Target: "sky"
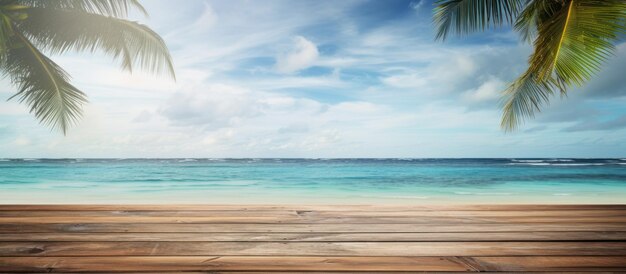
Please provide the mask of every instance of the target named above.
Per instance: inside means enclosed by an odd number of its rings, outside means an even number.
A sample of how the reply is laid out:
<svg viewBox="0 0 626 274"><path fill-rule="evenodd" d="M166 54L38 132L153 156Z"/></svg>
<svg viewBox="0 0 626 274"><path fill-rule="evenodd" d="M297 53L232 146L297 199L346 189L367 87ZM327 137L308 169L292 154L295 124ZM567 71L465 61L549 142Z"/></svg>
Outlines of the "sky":
<svg viewBox="0 0 626 274"><path fill-rule="evenodd" d="M142 2L151 16L147 18L134 13L131 19L150 26L164 38L172 54L177 79L120 70L120 63L102 54L71 54L50 56L72 76L72 83L86 93L89 99L83 119L65 135L40 125L24 104L8 99L16 91L6 79L0 81L0 158L179 157L272 157L420 157L626 157L626 86L622 80L626 66L626 43L617 44L616 54L595 79L583 87L572 89L566 99L553 98L551 105L515 133L505 133L499 128L501 91L525 69L531 46L521 41L515 32L507 28L441 41L434 41L431 1L250 1L180 1L152 0Z"/></svg>

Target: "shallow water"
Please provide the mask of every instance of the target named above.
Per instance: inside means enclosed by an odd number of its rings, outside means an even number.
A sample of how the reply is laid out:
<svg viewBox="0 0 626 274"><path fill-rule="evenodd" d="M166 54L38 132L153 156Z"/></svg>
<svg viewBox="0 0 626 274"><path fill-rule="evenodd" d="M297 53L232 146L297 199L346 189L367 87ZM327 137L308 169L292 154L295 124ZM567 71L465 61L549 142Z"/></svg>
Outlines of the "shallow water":
<svg viewBox="0 0 626 274"><path fill-rule="evenodd" d="M354 204L384 203L403 204L462 203L626 203L626 159L0 159L0 203L227 203L231 204L292 203L312 204L321 203Z"/></svg>

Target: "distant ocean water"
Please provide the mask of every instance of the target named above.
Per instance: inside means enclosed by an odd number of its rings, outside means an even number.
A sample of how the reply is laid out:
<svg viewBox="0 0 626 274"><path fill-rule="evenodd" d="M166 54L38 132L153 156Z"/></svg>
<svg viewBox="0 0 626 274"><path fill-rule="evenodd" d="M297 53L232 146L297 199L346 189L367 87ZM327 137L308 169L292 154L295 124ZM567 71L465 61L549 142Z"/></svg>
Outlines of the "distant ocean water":
<svg viewBox="0 0 626 274"><path fill-rule="evenodd" d="M318 203L355 204L379 203L402 204L462 203L626 203L626 159L0 159L0 203L208 203L233 204L288 203L314 204Z"/></svg>

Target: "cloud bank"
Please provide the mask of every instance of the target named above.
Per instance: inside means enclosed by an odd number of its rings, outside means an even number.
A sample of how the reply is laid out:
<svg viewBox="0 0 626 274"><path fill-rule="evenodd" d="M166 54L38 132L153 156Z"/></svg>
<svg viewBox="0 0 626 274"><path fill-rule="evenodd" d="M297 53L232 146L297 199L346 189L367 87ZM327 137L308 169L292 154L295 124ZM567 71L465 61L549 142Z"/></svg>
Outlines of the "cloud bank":
<svg viewBox="0 0 626 274"><path fill-rule="evenodd" d="M12 101L0 100L0 158L5 157L626 157L625 89L621 78L626 65L626 44L618 45L616 55L594 81L572 91L566 100L555 98L550 106L516 133L504 134L499 128L499 92L525 69L530 46L520 42L512 30L506 29L435 43L431 22L432 1L338 1L332 4L322 1L264 1L262 5L245 1L144 1L151 18L133 18L149 25L163 36L172 53L178 78L177 82L140 73L127 74L105 57L73 54L52 57L73 76L73 82L88 94L90 101L83 120L64 137L39 125L24 106ZM15 90L4 80L0 93L0 99L7 99Z"/></svg>

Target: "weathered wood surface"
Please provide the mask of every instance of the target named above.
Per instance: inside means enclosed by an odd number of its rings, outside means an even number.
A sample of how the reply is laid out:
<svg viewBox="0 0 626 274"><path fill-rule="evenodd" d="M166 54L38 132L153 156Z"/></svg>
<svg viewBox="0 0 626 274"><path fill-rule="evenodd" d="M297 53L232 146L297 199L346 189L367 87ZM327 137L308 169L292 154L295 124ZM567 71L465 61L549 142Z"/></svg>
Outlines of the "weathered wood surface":
<svg viewBox="0 0 626 274"><path fill-rule="evenodd" d="M478 271L531 272L626 272L626 205L522 205L424 206L232 205L0 205L0 272L130 272L134 273L191 272L263 272L284 272L297 273L313 271L327 273L363 272L367 273L433 271L452 272Z"/></svg>

